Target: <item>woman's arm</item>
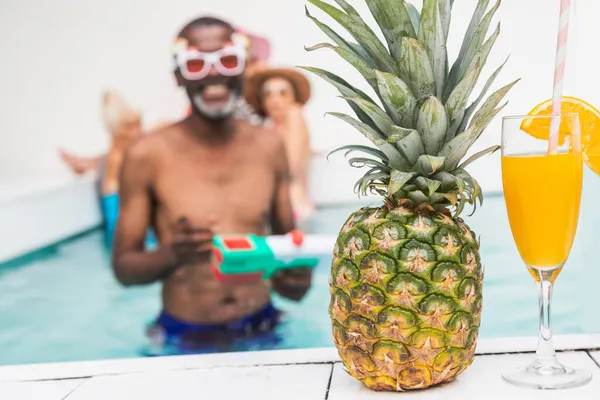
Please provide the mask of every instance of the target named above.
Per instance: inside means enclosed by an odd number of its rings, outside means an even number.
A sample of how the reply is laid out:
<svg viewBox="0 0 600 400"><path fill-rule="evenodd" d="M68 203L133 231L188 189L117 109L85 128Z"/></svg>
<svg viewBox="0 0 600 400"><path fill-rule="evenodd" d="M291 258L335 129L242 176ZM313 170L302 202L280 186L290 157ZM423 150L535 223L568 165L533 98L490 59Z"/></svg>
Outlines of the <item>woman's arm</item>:
<svg viewBox="0 0 600 400"><path fill-rule="evenodd" d="M307 125L302 114L302 107L295 103L288 112L288 119L286 125L287 132L285 138L285 144L292 180L303 179L306 172L306 168L310 155L310 139Z"/></svg>

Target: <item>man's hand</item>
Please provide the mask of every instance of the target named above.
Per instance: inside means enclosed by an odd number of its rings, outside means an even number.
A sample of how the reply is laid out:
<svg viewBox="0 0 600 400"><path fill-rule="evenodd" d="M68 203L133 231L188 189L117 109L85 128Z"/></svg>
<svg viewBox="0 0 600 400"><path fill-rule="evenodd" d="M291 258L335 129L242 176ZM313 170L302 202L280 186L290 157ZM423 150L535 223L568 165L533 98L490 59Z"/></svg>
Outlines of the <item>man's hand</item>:
<svg viewBox="0 0 600 400"><path fill-rule="evenodd" d="M312 269L308 268L298 268L279 271L272 276L270 280L272 289L280 295L294 301L300 301L306 294L311 286L312 276Z"/></svg>
<svg viewBox="0 0 600 400"><path fill-rule="evenodd" d="M212 227L213 221L206 227L195 226L185 217L181 217L176 223L174 227L173 240L171 245L171 249L174 259L174 261L177 265L192 264L207 258L210 253L212 246L213 234Z"/></svg>

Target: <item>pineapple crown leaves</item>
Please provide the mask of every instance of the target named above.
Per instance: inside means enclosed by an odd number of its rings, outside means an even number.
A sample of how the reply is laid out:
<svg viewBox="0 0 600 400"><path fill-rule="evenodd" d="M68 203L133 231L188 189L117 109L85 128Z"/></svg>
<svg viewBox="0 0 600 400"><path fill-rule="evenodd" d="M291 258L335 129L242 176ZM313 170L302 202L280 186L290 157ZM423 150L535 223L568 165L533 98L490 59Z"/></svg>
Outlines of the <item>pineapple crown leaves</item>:
<svg viewBox="0 0 600 400"><path fill-rule="evenodd" d="M518 80L507 84L485 98L509 58L491 74L474 101L470 102L474 90L500 32L500 23L488 38L491 21L502 2L498 0L489 8L490 0L479 0L472 16L458 56L451 66L446 49L450 26L453 0L423 0L421 12L405 0L364 0L384 40L380 38L350 3L344 0L333 0L336 5L320 0L306 0L336 22L353 39L347 39L335 30L312 15L306 6L306 15L333 43L320 43L305 50L331 49L359 72L375 95L370 96L334 73L314 67L300 67L334 86L353 111L356 117L341 113L327 113L348 123L367 138L373 146L347 145L330 152L346 151L345 156L357 151L366 155L348 160L352 167L368 169L356 183L354 189L358 194L377 193L393 204L406 199L429 209L444 210L452 207L455 216L460 215L468 203L474 211L483 201L481 187L465 168L478 159L499 150L499 146L492 146L462 160L490 123L504 108L502 101Z"/></svg>

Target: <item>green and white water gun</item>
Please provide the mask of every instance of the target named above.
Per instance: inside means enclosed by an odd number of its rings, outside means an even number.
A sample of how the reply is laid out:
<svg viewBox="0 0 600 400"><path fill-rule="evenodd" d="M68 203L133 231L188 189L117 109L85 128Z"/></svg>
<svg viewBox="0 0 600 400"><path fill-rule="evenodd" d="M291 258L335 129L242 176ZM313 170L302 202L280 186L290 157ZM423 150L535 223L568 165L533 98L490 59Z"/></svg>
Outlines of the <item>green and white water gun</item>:
<svg viewBox="0 0 600 400"><path fill-rule="evenodd" d="M313 268L317 266L322 258L329 256L333 253L336 238L332 235L304 235L299 229L288 234L262 237L253 234L239 235L235 234L227 235L216 235L213 239L213 247L211 257L211 268L216 277L223 283L246 283L268 279L279 270L294 268Z"/></svg>

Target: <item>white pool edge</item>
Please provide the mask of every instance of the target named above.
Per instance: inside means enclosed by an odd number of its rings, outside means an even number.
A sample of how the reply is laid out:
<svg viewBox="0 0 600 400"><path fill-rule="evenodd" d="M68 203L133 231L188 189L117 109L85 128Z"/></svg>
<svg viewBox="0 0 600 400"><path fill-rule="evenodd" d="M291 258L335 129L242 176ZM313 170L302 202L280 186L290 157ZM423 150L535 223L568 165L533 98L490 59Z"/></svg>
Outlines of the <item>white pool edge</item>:
<svg viewBox="0 0 600 400"><path fill-rule="evenodd" d="M102 221L95 185L95 180L91 175L68 179L50 179L46 182L23 182L20 187L11 191L4 188L6 193L0 194L0 244L0 263L4 263L29 254L47 246L51 246L61 241L100 226Z"/></svg>
<svg viewBox="0 0 600 400"><path fill-rule="evenodd" d="M272 365L330 363L339 361L337 350L333 348L328 348L263 351L163 357L122 359L76 362L19 365L0 367L0 382L38 381L43 380L72 379L106 375L115 375L154 372L231 367L242 367ZM477 354L495 354L529 352L535 351L537 337L519 337L514 338L480 339L477 346ZM562 351L600 349L600 334L584 335L559 335L555 337L555 349Z"/></svg>

